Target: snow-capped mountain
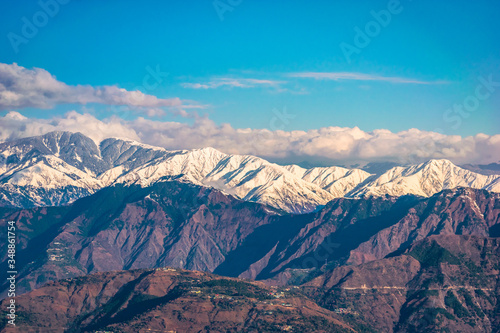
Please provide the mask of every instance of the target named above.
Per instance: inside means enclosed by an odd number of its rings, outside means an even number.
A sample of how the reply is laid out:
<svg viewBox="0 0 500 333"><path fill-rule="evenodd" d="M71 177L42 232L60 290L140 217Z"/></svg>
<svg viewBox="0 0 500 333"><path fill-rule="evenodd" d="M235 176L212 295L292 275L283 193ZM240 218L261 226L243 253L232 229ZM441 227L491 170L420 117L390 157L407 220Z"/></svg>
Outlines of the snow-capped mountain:
<svg viewBox="0 0 500 333"><path fill-rule="evenodd" d="M310 212L337 197L350 197L415 194L421 196L429 196L442 190L462 186L500 192L500 175L485 176L458 167L446 160L433 160L423 164L409 167L394 167L378 177L362 170L333 167L305 169L295 165L281 166L253 156L225 154L212 148L172 151L135 142L113 138L97 142L79 133L52 132L41 136L28 138L0 144L0 198L3 205L23 207L66 204L95 192L101 188L121 183L148 186L165 178L174 176L180 180L203 186L213 187L243 200L263 203L287 212L298 213Z"/></svg>
<svg viewBox="0 0 500 333"><path fill-rule="evenodd" d="M244 200L267 204L285 211L299 213L311 211L333 199L346 193L359 178L366 179L371 175L363 171L338 168L320 168L307 170L296 167L283 167L253 156L228 155L211 148L191 150L171 151L130 141L115 139L107 139L97 143L79 133L53 132L42 136L23 139L6 143L0 144L0 194L3 200L13 206L58 205L68 203L94 192L101 188L120 183L148 186L168 176L177 176L178 179L199 185L213 187Z"/></svg>
<svg viewBox="0 0 500 333"><path fill-rule="evenodd" d="M181 179L198 185L209 186L216 188L244 200L264 203L289 212L301 212L314 210L318 206L323 205L335 197L334 195L320 186L302 179L280 166L257 157L237 155L226 155L212 148L205 148L179 153L167 158L150 161L142 166L128 171L123 171L121 175L114 179L109 176L110 172L117 175L116 168L104 173L100 178L108 180L109 184L116 183L138 183L146 187L166 176L182 175Z"/></svg>
<svg viewBox="0 0 500 333"><path fill-rule="evenodd" d="M361 188L348 195L353 196L379 196L386 195L399 196L407 194L412 194L425 197L429 197L436 193L446 189L451 189L459 187L468 187L478 189L484 189L494 192L500 192L500 176L496 175L492 175L488 176L480 174L458 167L448 160L441 159L439 160L431 160L425 163L420 164L407 167L396 167L392 168L378 177L366 183Z"/></svg>

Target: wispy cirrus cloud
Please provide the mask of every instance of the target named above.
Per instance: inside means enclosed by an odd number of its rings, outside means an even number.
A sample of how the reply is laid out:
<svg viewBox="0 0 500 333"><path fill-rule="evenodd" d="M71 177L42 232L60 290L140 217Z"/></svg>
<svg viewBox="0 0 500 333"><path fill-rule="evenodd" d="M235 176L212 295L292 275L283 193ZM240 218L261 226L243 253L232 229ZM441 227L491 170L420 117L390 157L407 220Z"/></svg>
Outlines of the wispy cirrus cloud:
<svg viewBox="0 0 500 333"><path fill-rule="evenodd" d="M202 83L190 83L188 82L180 84L185 88L198 89L214 89L222 87L237 88L247 88L266 87L270 87L279 88L281 85L286 83L286 81L270 80L265 79L245 78L233 78L224 77L220 78L214 78Z"/></svg>
<svg viewBox="0 0 500 333"><path fill-rule="evenodd" d="M443 84L448 84L452 82L444 80L429 81L421 80L410 78L387 76L376 75L354 72L297 72L295 73L289 73L288 76L298 78L309 78L319 80L330 80L339 81L343 80L364 81L379 81L392 83L399 84L418 84L422 85Z"/></svg>
<svg viewBox="0 0 500 333"><path fill-rule="evenodd" d="M138 90L131 91L115 86L103 86L95 87L88 85L69 85L60 81L46 70L39 68L28 69L15 63L11 64L0 63L0 110L6 110L14 108L18 109L30 107L48 109L61 104L79 104L83 105L93 103L116 106L126 106L142 110L147 114L158 113L165 109L178 115L188 116L184 109L191 108L202 108L197 103L184 101L176 97L164 99L151 95L146 94Z"/></svg>
<svg viewBox="0 0 500 333"><path fill-rule="evenodd" d="M422 85L445 84L452 82L444 80L428 81L401 77L376 75L354 72L294 72L296 73L276 74L281 77L304 79L326 80L341 81L374 81L387 82L397 84L415 84ZM220 77L213 78L203 82L185 82L181 84L182 87L192 89L215 89L223 87L230 88L246 88L269 87L274 89L280 92L289 91L289 89L282 86L291 83L285 80L267 79L243 78Z"/></svg>

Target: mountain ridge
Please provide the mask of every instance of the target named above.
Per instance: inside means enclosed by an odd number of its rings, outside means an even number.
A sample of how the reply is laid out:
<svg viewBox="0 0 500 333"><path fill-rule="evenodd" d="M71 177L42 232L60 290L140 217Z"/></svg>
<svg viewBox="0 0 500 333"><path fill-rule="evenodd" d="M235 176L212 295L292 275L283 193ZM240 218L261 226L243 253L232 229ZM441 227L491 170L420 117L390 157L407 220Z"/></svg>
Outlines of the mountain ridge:
<svg viewBox="0 0 500 333"><path fill-rule="evenodd" d="M10 221L16 221L18 242L16 259L21 267L18 288L19 293L38 287L47 281L115 269L154 268L168 266L207 271L228 276L273 281L278 284L294 283L314 276L320 268L351 264L357 265L384 258L404 251L415 242L436 234L468 234L482 236L496 236L500 227L500 195L485 190L463 189L445 190L428 199L410 195L401 197L336 198L317 212L306 214L285 214L270 206L240 200L215 189L178 181L174 178L145 187L120 184L105 188L68 206L25 209L0 208L0 227ZM1 264L6 265L6 253Z"/></svg>
<svg viewBox="0 0 500 333"><path fill-rule="evenodd" d="M38 289L19 296L16 304L23 315L18 322L19 328L27 331L35 328L71 332L118 331L123 332L139 332L145 328L155 331L214 331L218 332L237 331L268 332L281 331L304 332L387 332L392 333L415 332L497 332L500 319L498 310L500 302L498 271L500 266L500 239L468 235L434 235L414 244L402 254L361 264L328 269L308 282L295 286L270 286L261 282L225 277L198 271L188 271L172 267L95 273L80 277L50 282ZM0 329L8 325L5 314L0 322ZM2 300L2 308L6 309L8 300Z"/></svg>
<svg viewBox="0 0 500 333"><path fill-rule="evenodd" d="M378 176L359 169L349 169L341 167L316 167L307 169L294 165L279 165L251 155L235 155L225 154L211 147L191 150L178 150L170 151L163 148L115 138L107 138L98 143L80 133L62 132L51 132L41 136L25 138L0 144L0 205L23 208L67 204L83 196L94 193L99 189L119 183L147 186L167 176L179 176L183 179L197 185L215 188L243 200L267 204L288 213L307 213L316 210L335 198L350 197L382 196L386 195L399 196L410 194L426 197L445 189L459 187L483 188L493 192L500 192L500 175L482 175L459 167L447 160L432 160L418 165L393 167ZM27 196L27 192L36 193L33 197Z"/></svg>

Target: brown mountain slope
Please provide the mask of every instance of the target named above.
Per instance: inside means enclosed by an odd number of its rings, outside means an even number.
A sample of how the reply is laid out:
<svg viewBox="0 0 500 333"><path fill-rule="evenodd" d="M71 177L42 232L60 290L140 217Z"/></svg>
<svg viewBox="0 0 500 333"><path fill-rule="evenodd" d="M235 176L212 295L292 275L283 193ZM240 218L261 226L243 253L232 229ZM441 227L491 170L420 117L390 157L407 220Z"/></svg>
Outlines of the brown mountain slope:
<svg viewBox="0 0 500 333"><path fill-rule="evenodd" d="M403 254L354 266L342 266L327 272L300 287L277 288L268 287L261 283L221 277L206 273L167 268L152 270L137 270L100 273L78 278L52 282L41 288L18 297L17 322L22 331L30 328L53 329L59 332L91 332L102 330L121 332L175 331L180 332L268 332L288 330L296 332L497 332L500 327L500 291L499 287L500 251L500 240L477 236L439 235L430 237L416 243ZM5 299L0 307L5 308Z"/></svg>
<svg viewBox="0 0 500 333"><path fill-rule="evenodd" d="M168 266L213 272L220 275L264 280L271 279L280 283L301 283L322 273L319 268L329 269L348 263L357 264L402 253L415 242L434 234L468 234L484 236L498 236L500 217L500 195L481 190L461 189L443 191L430 198L421 198L410 196L397 198L335 199L319 212L302 215L281 215L275 210L263 205L241 201L218 191L170 180L145 188L137 186L116 186L102 190L67 207L38 208L27 210L0 209L0 228L5 228L8 220L16 220L18 241L17 255L18 265L21 269L18 286L19 292L30 290L50 281L102 271L163 267ZM6 256L4 252L3 262L0 266L0 278L5 282Z"/></svg>
<svg viewBox="0 0 500 333"><path fill-rule="evenodd" d="M340 199L331 202L308 223L291 239L279 244L265 259L265 266L261 263L250 268L242 277L256 277L262 279L272 279L279 283L307 278L318 273L317 267L333 268L346 263L359 264L400 254L417 242L432 235L457 235L499 236L500 216L500 195L481 190L460 188L453 190L447 190L425 199L418 199L414 197L367 199L356 201Z"/></svg>
<svg viewBox="0 0 500 333"><path fill-rule="evenodd" d="M18 231L18 267L23 267L19 282L20 292L43 285L47 281L83 275L93 272L127 269L150 268L172 266L199 270L212 271L224 260L224 256L233 249L256 228L269 223L276 214L274 210L262 205L244 202L210 189L173 181L161 183L151 188L131 187L121 187L107 188L68 207L39 208L17 211L4 210L2 223L15 219Z"/></svg>
<svg viewBox="0 0 500 333"><path fill-rule="evenodd" d="M17 298L18 309L17 328L20 332L35 329L41 332L55 331L60 332L94 332L98 331L127 332L277 332L286 330L292 332L353 332L351 327L339 320L340 316L319 306L299 293L296 289L280 290L270 288L261 284L226 278L200 272L166 268L154 270L137 270L100 273L79 278L50 283L43 287ZM4 319L1 326L5 327L6 323ZM5 301L0 306L5 309Z"/></svg>
<svg viewBox="0 0 500 333"><path fill-rule="evenodd" d="M497 332L500 328L499 296L500 240L475 236L441 235L427 238L415 244L403 255L374 261L357 266L343 266L319 276L305 285L320 305L331 310L338 308L350 308L361 314L358 320L372 326L376 331L383 332Z"/></svg>

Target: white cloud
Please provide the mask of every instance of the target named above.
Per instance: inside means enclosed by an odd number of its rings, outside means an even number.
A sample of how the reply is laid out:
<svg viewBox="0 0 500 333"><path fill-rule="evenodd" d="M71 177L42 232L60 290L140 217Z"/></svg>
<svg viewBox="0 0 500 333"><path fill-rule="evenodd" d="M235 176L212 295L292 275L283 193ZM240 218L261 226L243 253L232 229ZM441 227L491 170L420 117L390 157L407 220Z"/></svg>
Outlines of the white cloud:
<svg viewBox="0 0 500 333"><path fill-rule="evenodd" d="M200 107L195 104L187 104L178 98L162 99L152 95L145 94L139 90L131 91L115 86L105 86L95 87L88 85L80 85L72 86L59 81L46 70L39 68L28 69L16 64L8 64L0 63L0 110L17 109L31 107L47 109L59 104L83 104L94 103L117 106L126 106L142 110L148 113L159 114L164 107L177 114L186 115L184 108Z"/></svg>
<svg viewBox="0 0 500 333"><path fill-rule="evenodd" d="M65 114L64 117L56 117L49 119L44 119L28 118L15 111L11 111L6 115L0 118L0 141L8 141L13 139L41 135L53 131L61 131L80 132L92 138L94 141L99 142L108 137L117 137L135 140L141 140L135 131L117 117L110 118L105 121L101 121L89 114L80 114L75 111L71 111Z"/></svg>
<svg viewBox="0 0 500 333"><path fill-rule="evenodd" d="M419 84L423 85L438 84L446 84L451 83L443 80L433 81L424 81L416 79L407 78L399 77L390 77L375 75L353 72L299 72L297 73L291 73L287 75L291 77L302 78L310 78L318 80L333 80L337 81L342 80L369 81L380 81L401 84Z"/></svg>
<svg viewBox="0 0 500 333"><path fill-rule="evenodd" d="M184 83L180 84L185 88L198 89L215 89L220 87L241 88L254 88L258 86L262 86L273 87L277 88L282 84L286 83L285 81L265 80L261 79L243 78L213 78L207 82L201 83Z"/></svg>
<svg viewBox="0 0 500 333"><path fill-rule="evenodd" d="M123 137L170 149L186 149L206 147L210 146L227 153L258 155L272 160L295 162L306 160L328 162L335 164L365 161L388 161L417 163L433 158L447 158L458 164L469 163L485 163L498 162L500 154L500 135L491 136L483 134L467 137L451 136L413 129L396 133L383 129L367 132L357 128L328 127L306 131L272 131L264 129L236 129L228 124L218 125L206 118L198 118L191 124L155 121L140 117L133 121L126 121L115 117L104 120L99 120L88 114L80 114L72 110L64 116L50 119L40 119L26 118L16 112L11 112L0 119L0 140L4 141L22 137L38 135L55 130L65 130L84 133L97 141L107 137Z"/></svg>

